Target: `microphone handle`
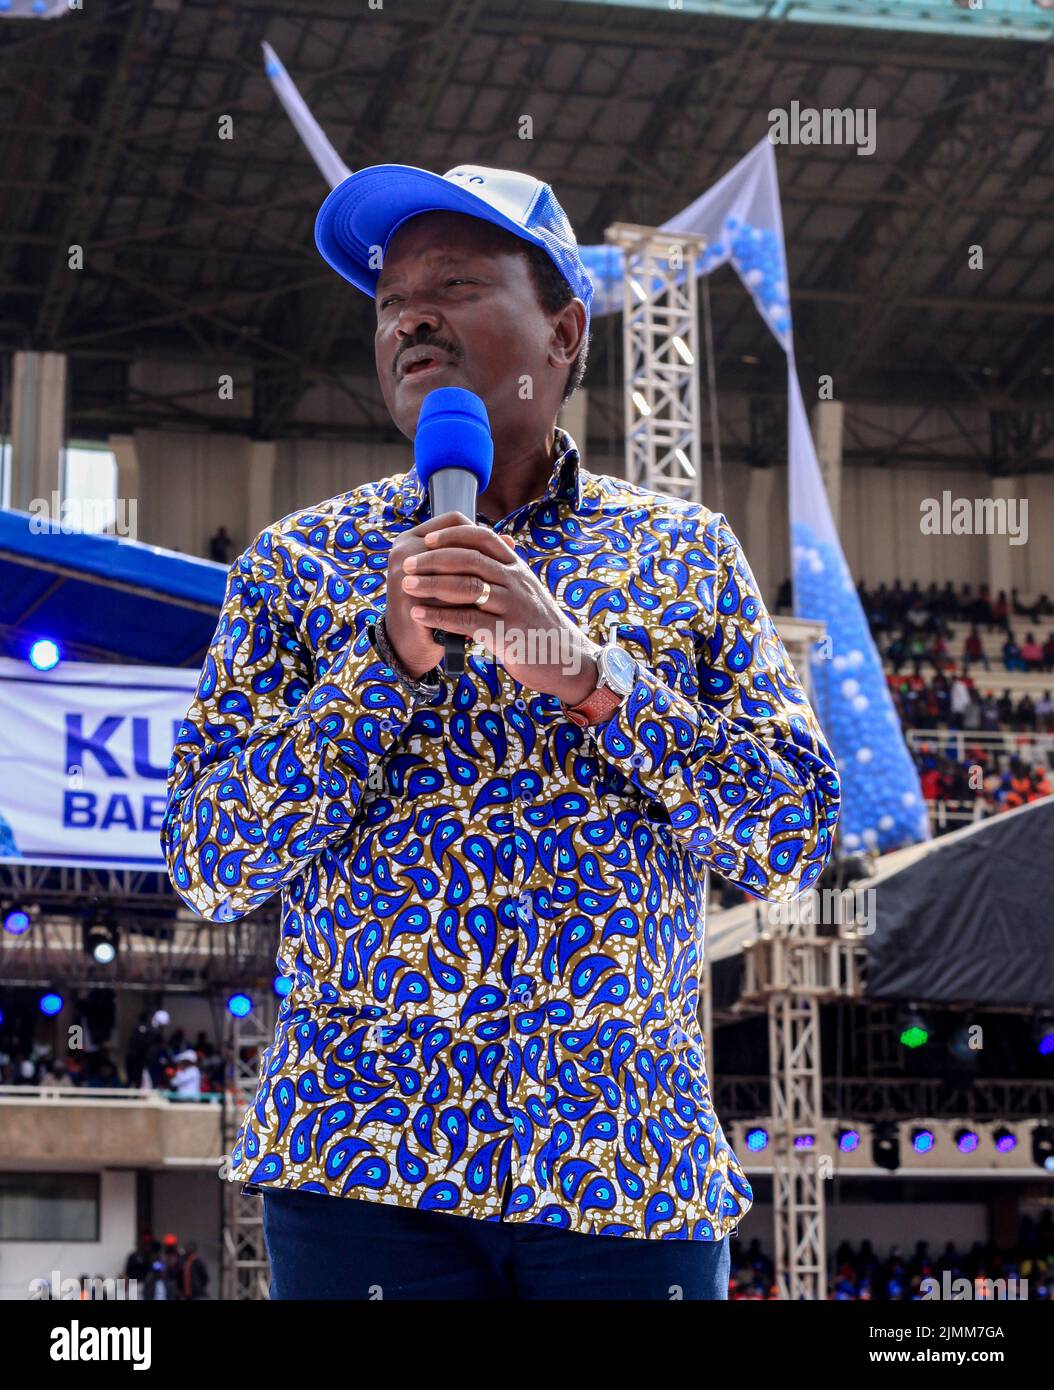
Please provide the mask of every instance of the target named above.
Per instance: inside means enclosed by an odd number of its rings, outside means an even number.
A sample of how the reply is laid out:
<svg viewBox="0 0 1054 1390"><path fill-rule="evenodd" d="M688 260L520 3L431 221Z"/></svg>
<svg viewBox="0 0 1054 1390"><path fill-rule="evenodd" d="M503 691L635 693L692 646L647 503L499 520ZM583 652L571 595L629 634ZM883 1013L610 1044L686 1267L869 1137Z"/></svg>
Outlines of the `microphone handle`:
<svg viewBox="0 0 1054 1390"><path fill-rule="evenodd" d="M429 480L429 496L431 515L435 517L450 511L459 511L471 521L475 521L478 486L476 476L467 470L455 467L438 469ZM435 629L436 640L444 646L444 670L451 675L461 675L465 669L465 639L463 635Z"/></svg>

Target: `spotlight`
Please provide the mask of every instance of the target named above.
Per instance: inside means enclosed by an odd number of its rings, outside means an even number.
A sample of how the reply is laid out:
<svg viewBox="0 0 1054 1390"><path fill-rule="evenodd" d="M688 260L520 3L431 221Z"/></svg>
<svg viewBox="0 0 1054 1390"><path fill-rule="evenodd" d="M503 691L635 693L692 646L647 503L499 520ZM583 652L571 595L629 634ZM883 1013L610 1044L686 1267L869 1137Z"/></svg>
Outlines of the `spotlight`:
<svg viewBox="0 0 1054 1390"><path fill-rule="evenodd" d="M768 1132L763 1127L755 1127L747 1130L746 1135L746 1141L748 1149L752 1152L761 1152L767 1147L769 1140Z"/></svg>
<svg viewBox="0 0 1054 1390"><path fill-rule="evenodd" d="M917 1011L909 1010L901 1015L899 1039L901 1045L911 1050L924 1046L928 1042L930 1035L930 1029L924 1018Z"/></svg>
<svg viewBox="0 0 1054 1390"><path fill-rule="evenodd" d="M58 644L49 639L38 639L32 643L29 653L29 662L36 669L40 671L47 671L53 669L59 662L61 658L61 652Z"/></svg>
<svg viewBox="0 0 1054 1390"><path fill-rule="evenodd" d="M1054 1127L1048 1124L1041 1124L1034 1128L1032 1134L1032 1149L1033 1161L1039 1166L1050 1172L1054 1172Z"/></svg>
<svg viewBox="0 0 1054 1390"><path fill-rule="evenodd" d="M896 1171L900 1165L900 1146L897 1126L890 1122L880 1122L873 1126L872 1152L875 1165L889 1171Z"/></svg>
<svg viewBox="0 0 1054 1390"><path fill-rule="evenodd" d="M1001 1126L993 1132L993 1139L998 1152L1011 1152L1016 1148L1018 1140L1015 1134L1005 1126Z"/></svg>
<svg viewBox="0 0 1054 1390"><path fill-rule="evenodd" d="M979 1145L979 1135L974 1131L967 1128L959 1128L955 1136L957 1148L961 1153L966 1154L975 1152Z"/></svg>
<svg viewBox="0 0 1054 1390"><path fill-rule="evenodd" d="M274 993L280 998L286 997L292 990L294 981L291 976L279 974L274 977L273 987Z"/></svg>
<svg viewBox="0 0 1054 1390"><path fill-rule="evenodd" d="M47 1016L54 1016L61 1012L64 1005L63 997L55 992L50 991L40 996L39 1005L40 1011Z"/></svg>
<svg viewBox="0 0 1054 1390"><path fill-rule="evenodd" d="M860 1147L861 1136L859 1131L851 1128L839 1128L836 1132L836 1138L840 1152L846 1153L856 1152Z"/></svg>
<svg viewBox="0 0 1054 1390"><path fill-rule="evenodd" d="M250 997L243 993L234 993L228 998L227 1005L228 1012L235 1018L244 1018L252 1011L253 1003Z"/></svg>
<svg viewBox="0 0 1054 1390"><path fill-rule="evenodd" d="M118 928L112 911L106 910L101 912L93 905L86 910L82 927L82 939L85 952L99 965L110 965L116 960L119 946Z"/></svg>
<svg viewBox="0 0 1054 1390"><path fill-rule="evenodd" d="M30 914L27 908L18 903L11 903L4 909L3 924L5 930L13 935L20 935L29 929L31 922Z"/></svg>
<svg viewBox="0 0 1054 1390"><path fill-rule="evenodd" d="M1033 1036L1039 1053L1044 1056L1054 1055L1054 1015L1047 1013L1042 1013L1035 1018L1033 1025Z"/></svg>
<svg viewBox="0 0 1054 1390"><path fill-rule="evenodd" d="M794 1148L798 1150L809 1150L815 1148L815 1136L812 1134L802 1134L796 1136L794 1140Z"/></svg>
<svg viewBox="0 0 1054 1390"><path fill-rule="evenodd" d="M948 1041L948 1051L952 1058L962 1067L976 1067L980 1059L980 1049L972 1046L973 1036L972 1029L974 1025L967 1024L957 1030Z"/></svg>
<svg viewBox="0 0 1054 1390"><path fill-rule="evenodd" d="M922 1127L912 1128L911 1134L914 1151L918 1154L927 1154L933 1150L935 1143L935 1136L932 1130Z"/></svg>

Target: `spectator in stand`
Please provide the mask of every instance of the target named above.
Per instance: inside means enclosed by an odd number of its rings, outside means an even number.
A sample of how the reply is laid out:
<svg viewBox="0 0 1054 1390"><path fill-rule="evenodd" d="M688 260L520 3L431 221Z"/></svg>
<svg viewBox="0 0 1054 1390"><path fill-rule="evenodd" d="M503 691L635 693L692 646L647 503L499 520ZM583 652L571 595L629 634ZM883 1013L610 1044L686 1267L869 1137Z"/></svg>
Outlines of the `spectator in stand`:
<svg viewBox="0 0 1054 1390"><path fill-rule="evenodd" d="M205 1291L208 1281L208 1272L198 1252L198 1248L196 1242L188 1242L186 1253L181 1272L181 1297L187 1300L199 1300L206 1297Z"/></svg>
<svg viewBox="0 0 1054 1390"><path fill-rule="evenodd" d="M915 594L912 599L905 615L905 621L909 629L920 631L930 626L930 614L926 607L921 594Z"/></svg>
<svg viewBox="0 0 1054 1390"><path fill-rule="evenodd" d="M1011 767L1009 779L1009 785L1003 803L1004 809L1013 809L1026 804L1031 799L1032 785L1032 779L1029 770L1016 758L1011 760Z"/></svg>
<svg viewBox="0 0 1054 1390"><path fill-rule="evenodd" d="M1009 606L1006 598L1005 591L1000 590L991 606L991 618L990 627L1000 627L1009 630Z"/></svg>
<svg viewBox="0 0 1054 1390"><path fill-rule="evenodd" d="M951 726L958 729L965 728L964 719L966 712L973 702L971 690L961 675L955 675L951 684L949 700Z"/></svg>
<svg viewBox="0 0 1054 1390"><path fill-rule="evenodd" d="M901 667L908 658L907 645L902 635L896 635L886 649L886 659L891 666L894 674L899 674Z"/></svg>
<svg viewBox="0 0 1054 1390"><path fill-rule="evenodd" d="M214 561L226 565L230 565L232 541L225 527L221 525L216 533L209 540L209 556Z"/></svg>
<svg viewBox="0 0 1054 1390"><path fill-rule="evenodd" d="M1035 731L1036 721L1036 716L1034 703L1026 692L1019 703L1015 713L1015 721L1020 729Z"/></svg>
<svg viewBox="0 0 1054 1390"><path fill-rule="evenodd" d="M973 687L969 685L969 702L963 712L961 726L964 732L978 732L981 727L981 703L976 691Z"/></svg>
<svg viewBox="0 0 1054 1390"><path fill-rule="evenodd" d="M1029 605L1019 598L1018 589L1011 589L1013 611L1015 615L1028 617L1034 624L1040 617L1050 613L1052 609L1050 601L1046 594L1042 594Z"/></svg>
<svg viewBox="0 0 1054 1390"><path fill-rule="evenodd" d="M1054 700L1051 696L1051 691L1045 690L1042 696L1035 704L1037 724L1041 731L1048 732L1054 724Z"/></svg>
<svg viewBox="0 0 1054 1390"><path fill-rule="evenodd" d="M918 677L921 673L921 667L928 655L928 645L926 637L921 630L916 630L911 635L908 641L908 654L914 668L914 674Z"/></svg>
<svg viewBox="0 0 1054 1390"><path fill-rule="evenodd" d="M197 1054L190 1048L176 1055L177 1068L172 1079L172 1089L179 1100L198 1100L201 1095L201 1074L198 1064Z"/></svg>
<svg viewBox="0 0 1054 1390"><path fill-rule="evenodd" d="M987 584L981 584L978 589L977 597L974 603L972 613L968 616L975 625L991 625L992 615L989 588Z"/></svg>
<svg viewBox="0 0 1054 1390"><path fill-rule="evenodd" d="M1025 671L1025 665L1020 648L1014 639L1012 632L1008 629L1006 638L1002 647L1002 654L1005 671Z"/></svg>
<svg viewBox="0 0 1054 1390"><path fill-rule="evenodd" d="M984 652L983 643L976 624L965 639L963 659L964 668L968 668L971 663L983 664L986 670L990 669L988 659Z"/></svg>
<svg viewBox="0 0 1054 1390"><path fill-rule="evenodd" d="M991 692L985 692L981 705L981 730L985 732L997 732L1000 726L999 708Z"/></svg>
<svg viewBox="0 0 1054 1390"><path fill-rule="evenodd" d="M1025 669L1038 671L1042 669L1043 661L1043 649L1036 640L1032 632L1028 632L1025 641L1021 647L1020 655L1023 660Z"/></svg>
<svg viewBox="0 0 1054 1390"><path fill-rule="evenodd" d="M996 707L999 726L1008 727L1014 717L1014 705L1009 689L1005 689L1002 695L997 702Z"/></svg>
<svg viewBox="0 0 1054 1390"><path fill-rule="evenodd" d="M1050 633L1042 647L1043 661L1043 670L1049 672L1054 670L1054 633Z"/></svg>

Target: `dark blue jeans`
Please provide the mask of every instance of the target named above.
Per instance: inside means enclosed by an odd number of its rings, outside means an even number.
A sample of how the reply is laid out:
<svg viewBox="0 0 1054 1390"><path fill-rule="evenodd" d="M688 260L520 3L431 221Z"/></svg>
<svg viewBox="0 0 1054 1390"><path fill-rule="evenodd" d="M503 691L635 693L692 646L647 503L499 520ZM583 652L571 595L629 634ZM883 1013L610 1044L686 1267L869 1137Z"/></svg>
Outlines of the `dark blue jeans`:
<svg viewBox="0 0 1054 1390"><path fill-rule="evenodd" d="M582 1234L546 1226L482 1220L441 1212L409 1209L363 1199L281 1189L263 1189L263 1226L271 1267L270 1299L555 1300L589 1299L724 1300L728 1298L729 1260L728 1237L713 1243Z"/></svg>

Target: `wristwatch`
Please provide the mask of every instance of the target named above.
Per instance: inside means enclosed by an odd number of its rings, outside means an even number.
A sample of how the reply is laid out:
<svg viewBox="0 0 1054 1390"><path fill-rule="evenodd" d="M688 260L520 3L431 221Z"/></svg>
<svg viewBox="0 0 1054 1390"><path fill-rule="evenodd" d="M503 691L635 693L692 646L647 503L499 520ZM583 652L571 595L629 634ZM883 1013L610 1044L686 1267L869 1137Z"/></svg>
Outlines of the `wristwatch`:
<svg viewBox="0 0 1054 1390"><path fill-rule="evenodd" d="M638 662L615 643L613 628L611 640L600 647L597 653L598 679L596 688L585 699L575 706L564 706L564 712L570 721L582 728L605 721L623 704L637 682Z"/></svg>
<svg viewBox="0 0 1054 1390"><path fill-rule="evenodd" d="M399 683L415 704L429 700L437 694L441 686L442 672L437 665L419 678L413 678L406 672L395 653L387 634L383 613L369 628L370 639L379 656L393 671Z"/></svg>

